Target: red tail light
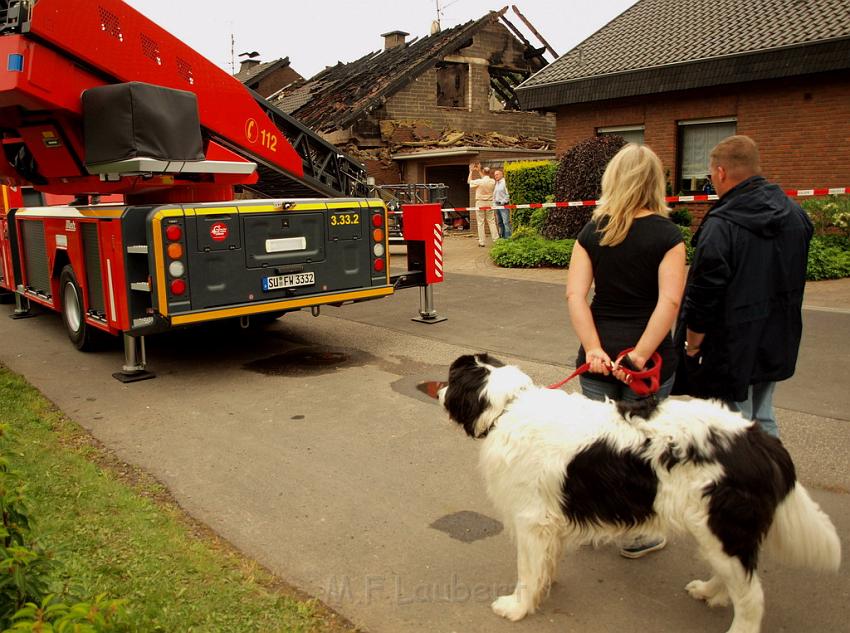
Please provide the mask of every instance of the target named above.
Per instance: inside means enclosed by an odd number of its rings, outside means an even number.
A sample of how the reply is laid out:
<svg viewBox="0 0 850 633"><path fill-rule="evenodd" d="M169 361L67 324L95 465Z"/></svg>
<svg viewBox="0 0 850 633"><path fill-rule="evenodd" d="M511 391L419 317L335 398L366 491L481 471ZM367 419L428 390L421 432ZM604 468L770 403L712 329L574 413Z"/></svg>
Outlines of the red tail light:
<svg viewBox="0 0 850 633"><path fill-rule="evenodd" d="M182 236L182 230L180 226L176 225L169 225L165 231L167 239L171 241L175 241L179 240Z"/></svg>
<svg viewBox="0 0 850 633"><path fill-rule="evenodd" d="M186 284L184 280L180 279L175 279L170 282L170 288L172 295L182 295L186 290Z"/></svg>
<svg viewBox="0 0 850 633"><path fill-rule="evenodd" d="M372 223L374 227L382 227L383 225L384 219L382 214L377 214L377 213L372 216Z"/></svg>
<svg viewBox="0 0 850 633"><path fill-rule="evenodd" d="M384 259L376 259L374 262L374 269L376 272L380 272L384 271L385 267L385 263Z"/></svg>

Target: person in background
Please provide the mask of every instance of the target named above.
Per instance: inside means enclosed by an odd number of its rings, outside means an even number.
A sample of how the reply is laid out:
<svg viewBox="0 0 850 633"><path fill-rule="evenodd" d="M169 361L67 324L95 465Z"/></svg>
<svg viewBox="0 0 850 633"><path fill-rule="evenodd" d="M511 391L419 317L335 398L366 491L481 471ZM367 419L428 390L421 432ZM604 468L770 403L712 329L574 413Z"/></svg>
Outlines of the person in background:
<svg viewBox="0 0 850 633"><path fill-rule="evenodd" d="M702 188L702 193L708 195L714 195L716 192L714 187L712 183L712 178L710 174L708 174Z"/></svg>
<svg viewBox="0 0 850 633"><path fill-rule="evenodd" d="M681 232L667 217L670 211L665 202L665 178L661 162L649 147L629 143L617 153L607 166L602 179L602 195L589 223L581 230L575 243L568 271L567 300L571 322L581 343L575 366L589 362L589 372L579 376L582 393L593 400L635 400L639 398L624 382L626 376L612 359L625 349L634 348L624 359L623 364L641 370L656 350L662 358L660 390L654 396L660 399L667 397L673 385L677 356L671 335L684 289L686 253ZM666 538L646 535L620 547L621 556L637 558L665 547ZM595 289L591 305L587 298L593 284Z"/></svg>
<svg viewBox="0 0 850 633"><path fill-rule="evenodd" d="M510 198L503 172L497 169L494 173L495 184L494 195L494 202L497 207L502 207L510 203ZM505 239L510 238L512 234L510 214L510 209L504 208L496 208L496 216L500 237Z"/></svg>
<svg viewBox="0 0 850 633"><path fill-rule="evenodd" d="M490 177L490 167L481 167L480 163L471 163L469 172L468 181L470 187L475 193L476 220L479 246L485 247L485 230L484 225L486 220L491 236L494 241L499 238L495 218L495 213L492 208L494 192L496 183L494 179ZM481 207L489 207L484 209Z"/></svg>
<svg viewBox="0 0 850 633"><path fill-rule="evenodd" d="M676 383L676 392L723 400L747 419L757 421L766 432L778 437L779 433L773 408L773 395L777 382L791 377L795 370L802 330L802 304L813 225L804 210L787 196L778 185L770 183L762 176L758 148L750 137L738 135L723 139L710 153L711 178L720 199L707 213L692 240L695 250L676 338L685 355Z"/></svg>

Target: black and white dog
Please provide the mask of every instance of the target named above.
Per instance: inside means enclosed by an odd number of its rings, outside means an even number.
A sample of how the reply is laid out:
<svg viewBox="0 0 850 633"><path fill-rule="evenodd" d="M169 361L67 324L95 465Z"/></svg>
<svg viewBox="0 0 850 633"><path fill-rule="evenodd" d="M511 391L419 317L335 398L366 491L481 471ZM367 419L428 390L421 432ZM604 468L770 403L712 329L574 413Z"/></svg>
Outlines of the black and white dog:
<svg viewBox="0 0 850 633"><path fill-rule="evenodd" d="M713 606L733 604L734 618L728 633L759 633L764 607L763 594L756 568L762 544L786 562L821 570L838 570L841 545L832 522L796 480L794 466L782 443L716 402L671 400L639 410L609 401L597 402L576 394L534 386L528 375L485 354L461 356L451 365L448 384L438 392L441 404L470 437L484 439L479 460L489 496L518 544L518 580L514 594L499 597L491 606L496 614L515 621L534 611L547 593L562 552L587 544L595 545L636 534L691 533L714 574L709 580L690 582L686 588L690 595Z"/></svg>

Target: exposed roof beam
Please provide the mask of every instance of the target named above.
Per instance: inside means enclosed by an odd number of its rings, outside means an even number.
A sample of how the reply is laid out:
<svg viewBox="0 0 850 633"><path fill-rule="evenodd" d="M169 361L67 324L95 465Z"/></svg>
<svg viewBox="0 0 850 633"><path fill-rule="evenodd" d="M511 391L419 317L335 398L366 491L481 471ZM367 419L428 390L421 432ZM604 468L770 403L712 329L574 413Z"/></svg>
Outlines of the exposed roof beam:
<svg viewBox="0 0 850 633"><path fill-rule="evenodd" d="M525 24L544 46L557 60L558 55L556 52L519 10L516 5L511 5L514 12Z"/></svg>

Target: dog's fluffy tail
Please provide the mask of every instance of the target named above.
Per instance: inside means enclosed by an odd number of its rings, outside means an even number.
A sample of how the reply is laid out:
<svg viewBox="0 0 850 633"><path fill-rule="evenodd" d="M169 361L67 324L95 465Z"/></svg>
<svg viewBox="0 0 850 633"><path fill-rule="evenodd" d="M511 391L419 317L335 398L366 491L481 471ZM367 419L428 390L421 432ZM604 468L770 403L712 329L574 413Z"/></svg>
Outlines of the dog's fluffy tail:
<svg viewBox="0 0 850 633"><path fill-rule="evenodd" d="M820 571L837 571L841 561L841 544L835 528L830 519L811 498L806 489L798 482L788 495L777 507L773 523L765 540L765 547L767 551L784 563L798 567L805 567Z"/></svg>

